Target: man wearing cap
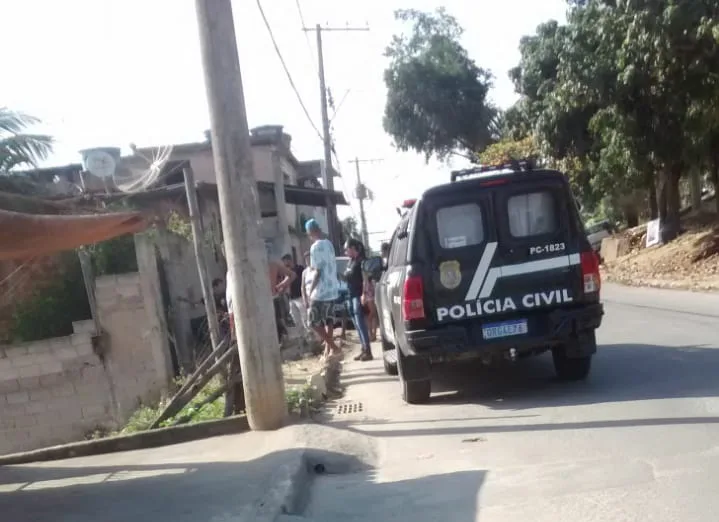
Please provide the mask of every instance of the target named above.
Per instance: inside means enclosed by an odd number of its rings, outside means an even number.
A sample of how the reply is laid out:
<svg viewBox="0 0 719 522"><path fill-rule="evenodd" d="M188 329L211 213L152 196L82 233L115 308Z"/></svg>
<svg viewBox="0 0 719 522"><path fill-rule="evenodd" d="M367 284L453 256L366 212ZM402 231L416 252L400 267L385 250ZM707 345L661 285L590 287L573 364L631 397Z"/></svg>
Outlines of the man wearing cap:
<svg viewBox="0 0 719 522"><path fill-rule="evenodd" d="M330 241L324 237L318 222L311 218L305 224L305 230L312 242L310 250L310 267L313 272L313 279L309 290L310 294L309 321L310 325L322 339L325 345L325 357L332 355L337 355L341 353L333 338L334 328L334 305L339 296L339 281L337 275L336 255L334 247Z"/></svg>

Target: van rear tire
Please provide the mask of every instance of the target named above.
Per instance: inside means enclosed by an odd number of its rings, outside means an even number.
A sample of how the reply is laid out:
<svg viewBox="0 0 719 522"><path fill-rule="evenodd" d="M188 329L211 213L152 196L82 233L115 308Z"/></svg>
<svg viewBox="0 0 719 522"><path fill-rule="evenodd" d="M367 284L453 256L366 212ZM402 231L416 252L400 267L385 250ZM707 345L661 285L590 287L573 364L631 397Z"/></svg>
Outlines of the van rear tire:
<svg viewBox="0 0 719 522"><path fill-rule="evenodd" d="M429 401L431 394L431 374L429 360L416 356L408 356L402 353L402 350L398 346L397 351L398 371L402 388L402 397L405 402L409 404L423 404Z"/></svg>
<svg viewBox="0 0 719 522"><path fill-rule="evenodd" d="M563 381L572 382L584 380L588 377L591 369L592 355L574 358L567 357L565 351L561 348L557 348L552 351L553 360L555 371L559 379Z"/></svg>
<svg viewBox="0 0 719 522"><path fill-rule="evenodd" d="M424 404L429 401L431 394L431 380L411 381L407 381L401 380L402 388L402 397L405 402L409 404Z"/></svg>

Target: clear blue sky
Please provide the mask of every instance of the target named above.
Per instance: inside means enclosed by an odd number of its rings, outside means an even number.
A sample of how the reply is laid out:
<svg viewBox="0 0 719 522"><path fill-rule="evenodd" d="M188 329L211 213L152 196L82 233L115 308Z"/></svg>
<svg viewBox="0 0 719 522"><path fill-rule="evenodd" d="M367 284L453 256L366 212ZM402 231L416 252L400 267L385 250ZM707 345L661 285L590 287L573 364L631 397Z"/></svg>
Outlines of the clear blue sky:
<svg viewBox="0 0 719 522"><path fill-rule="evenodd" d="M43 130L57 137L56 153L48 163L54 165L77 162L79 148L107 145L127 147L130 141L140 146L203 140L203 131L209 127L193 0L7 0L0 3L0 20L4 20L0 40L6 74L0 85L0 104L36 115L44 121ZM364 179L377 196L368 209L370 232L391 230L396 220L394 205L449 177L449 167L430 162L413 153L396 153L381 126L385 95L382 73L386 62L381 52L398 27L391 16L395 9L405 7L428 10L443 4L465 27L464 44L478 64L493 71L496 77L493 98L502 108L511 105L516 98L506 72L518 62L518 40L548 18L564 20L566 0L505 0L385 1L299 0L306 24L369 25L368 33L330 33L324 36L325 63L328 85L337 103L347 96L333 122L344 187L348 195L355 181L351 158L384 158L384 162L362 166ZM233 5L250 126L281 123L293 137L293 150L300 159L320 158L322 154L321 142L300 108L274 50L254 0L234 1ZM296 0L263 0L263 5L289 69L317 127L321 126L314 35L302 33Z"/></svg>

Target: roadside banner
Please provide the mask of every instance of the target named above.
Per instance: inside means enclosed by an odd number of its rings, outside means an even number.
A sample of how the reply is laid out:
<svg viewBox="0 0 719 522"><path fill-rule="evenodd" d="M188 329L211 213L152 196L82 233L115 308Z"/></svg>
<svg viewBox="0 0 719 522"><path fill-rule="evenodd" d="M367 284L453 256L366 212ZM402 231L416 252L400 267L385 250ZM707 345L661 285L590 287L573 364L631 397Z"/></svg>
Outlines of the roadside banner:
<svg viewBox="0 0 719 522"><path fill-rule="evenodd" d="M660 218L647 222L646 244L646 248L661 244L661 225Z"/></svg>

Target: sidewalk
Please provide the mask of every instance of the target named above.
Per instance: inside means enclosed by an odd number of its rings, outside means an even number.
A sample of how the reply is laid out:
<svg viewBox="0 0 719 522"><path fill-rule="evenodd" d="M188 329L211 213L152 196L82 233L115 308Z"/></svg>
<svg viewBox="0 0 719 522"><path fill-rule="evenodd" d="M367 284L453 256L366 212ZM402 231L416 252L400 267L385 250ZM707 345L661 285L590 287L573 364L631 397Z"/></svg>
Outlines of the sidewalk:
<svg viewBox="0 0 719 522"><path fill-rule="evenodd" d="M290 426L276 432L268 433L252 432L209 439L159 448L0 468L0 511L4 520L16 522L95 522L100 520L107 522L141 520L184 522L231 520L261 520L264 508L283 495L288 477L300 468L304 452L300 426Z"/></svg>
<svg viewBox="0 0 719 522"><path fill-rule="evenodd" d="M0 467L0 511L3 520L15 522L112 522L142 521L167 522L271 521L283 514L302 513L314 474L341 473L369 469L378 457L364 436L347 436L330 427L310 423L291 425L274 432L247 432L156 448L20 465ZM289 385L300 385L317 369L318 361L311 359L297 361L288 365L286 376ZM352 348L351 344L345 348L348 358Z"/></svg>

